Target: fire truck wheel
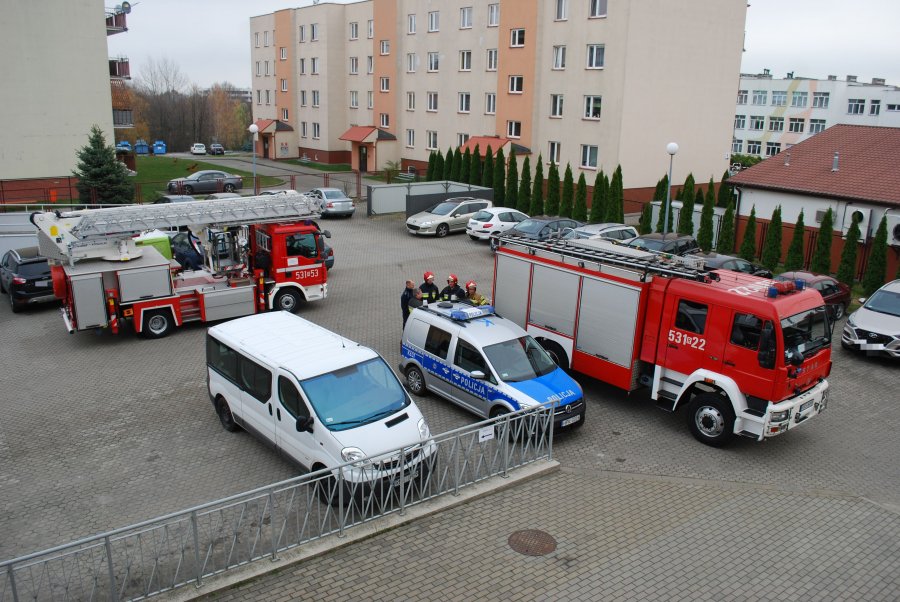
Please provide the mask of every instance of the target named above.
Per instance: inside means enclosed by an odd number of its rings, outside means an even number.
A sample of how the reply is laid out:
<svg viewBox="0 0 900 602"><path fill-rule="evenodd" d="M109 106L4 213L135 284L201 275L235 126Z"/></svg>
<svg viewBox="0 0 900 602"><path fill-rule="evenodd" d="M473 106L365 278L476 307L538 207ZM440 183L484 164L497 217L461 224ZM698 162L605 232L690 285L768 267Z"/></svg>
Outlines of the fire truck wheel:
<svg viewBox="0 0 900 602"><path fill-rule="evenodd" d="M144 314L144 321L142 333L145 337L153 339L167 336L173 328L173 323L171 313L167 310L154 310Z"/></svg>
<svg viewBox="0 0 900 602"><path fill-rule="evenodd" d="M709 393L704 393L694 397L689 406L688 423L691 431L695 438L708 445L715 447L720 447L726 444L733 436L734 414L729 402L720 395Z"/></svg>
<svg viewBox="0 0 900 602"><path fill-rule="evenodd" d="M416 396L425 396L427 393L427 389L424 381L424 377L420 369L414 366L407 369L406 374L405 374L409 390Z"/></svg>
<svg viewBox="0 0 900 602"><path fill-rule="evenodd" d="M300 301L300 297L298 293L292 290L288 289L287 290L283 290L277 294L274 300L274 309L296 313L299 307Z"/></svg>
<svg viewBox="0 0 900 602"><path fill-rule="evenodd" d="M440 224L436 230L436 236L440 238L447 236L449 232L449 226L446 224Z"/></svg>
<svg viewBox="0 0 900 602"><path fill-rule="evenodd" d="M220 396L216 397L216 407L218 416L223 427L226 431L235 432L239 430L239 427L233 418L233 416L229 406L225 399Z"/></svg>
<svg viewBox="0 0 900 602"><path fill-rule="evenodd" d="M565 371L569 371L569 363L567 355L560 345L551 340L543 339L539 339L538 342L545 350L554 362Z"/></svg>

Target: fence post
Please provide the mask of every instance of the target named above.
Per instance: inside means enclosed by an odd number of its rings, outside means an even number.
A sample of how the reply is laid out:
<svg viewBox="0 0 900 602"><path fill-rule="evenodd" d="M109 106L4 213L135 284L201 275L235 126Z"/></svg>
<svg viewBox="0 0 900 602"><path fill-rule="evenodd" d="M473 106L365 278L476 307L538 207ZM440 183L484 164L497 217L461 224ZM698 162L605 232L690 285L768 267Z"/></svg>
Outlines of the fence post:
<svg viewBox="0 0 900 602"><path fill-rule="evenodd" d="M454 456L454 460L453 464L454 470L454 478L455 480L453 496L459 496L460 479L459 460L459 452L461 444L459 438L459 434L455 435Z"/></svg>
<svg viewBox="0 0 900 602"><path fill-rule="evenodd" d="M326 171L323 176L324 187L328 187L330 182L330 173Z"/></svg>
<svg viewBox="0 0 900 602"><path fill-rule="evenodd" d="M15 582L14 572L12 563L7 568L12 596L13 602L18 602L18 597Z"/></svg>
<svg viewBox="0 0 900 602"><path fill-rule="evenodd" d="M108 573L108 577L110 581L110 600L113 602L117 602L118 598L118 593L116 590L116 586L113 567L111 542L108 535L104 539L107 557Z"/></svg>
<svg viewBox="0 0 900 602"><path fill-rule="evenodd" d="M501 478L508 478L509 456L510 421L511 423L510 415L506 414L504 419L505 423L505 427L503 430L503 459L504 463L503 470L501 474Z"/></svg>
<svg viewBox="0 0 900 602"><path fill-rule="evenodd" d="M549 422L549 427L548 458L549 462L553 460L553 456L552 451L553 445L555 417L555 405L551 407Z"/></svg>
<svg viewBox="0 0 900 602"><path fill-rule="evenodd" d="M270 526L271 532L272 546L271 561L277 561L277 547L275 518L275 506L274 489L270 490L268 495L269 499Z"/></svg>
<svg viewBox="0 0 900 602"><path fill-rule="evenodd" d="M405 455L405 448L401 448L400 453L400 465L399 469L400 487L400 509L399 513L402 517L405 513L405 499L406 489L404 481Z"/></svg>
<svg viewBox="0 0 900 602"><path fill-rule="evenodd" d="M199 543L198 523L196 510L191 512L191 517L190 517L193 533L193 537L195 553L196 573L196 587L199 588L202 584L202 570L200 558Z"/></svg>
<svg viewBox="0 0 900 602"><path fill-rule="evenodd" d="M339 531L338 538L344 538L344 526L346 518L344 508L343 491L344 493L343 478L343 468L338 468L338 478L336 481L336 485L338 488L338 494L339 508L338 512L339 520Z"/></svg>

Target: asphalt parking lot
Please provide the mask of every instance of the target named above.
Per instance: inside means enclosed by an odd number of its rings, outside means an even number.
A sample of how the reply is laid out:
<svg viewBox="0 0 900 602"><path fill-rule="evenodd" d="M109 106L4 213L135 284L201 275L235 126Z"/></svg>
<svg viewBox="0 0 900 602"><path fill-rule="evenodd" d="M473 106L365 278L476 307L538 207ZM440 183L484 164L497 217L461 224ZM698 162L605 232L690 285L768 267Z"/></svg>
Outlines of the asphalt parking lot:
<svg viewBox="0 0 900 602"><path fill-rule="evenodd" d="M244 433L232 434L222 430L206 394L203 324L188 325L164 339L148 341L130 334L86 333L67 335L56 307L34 308L14 316L6 303L0 304L0 498L0 559L7 559L209 501L296 475L295 468ZM720 451L699 444L689 434L683 416L661 413L644 393L629 395L580 376L589 403L585 427L556 441L554 452L568 476L601 472L758 487L778 495L796 493L865 499L895 519L900 510L900 403L900 366L895 362L850 354L841 348L836 334L828 411L802 428L762 444L741 440ZM398 364L401 327L399 299L406 277L420 281L424 270L434 271L442 282L451 271L463 281L475 278L482 293L491 293L492 256L487 246L457 234L443 239L416 238L406 234L401 216L366 217L361 206L352 219L322 222L331 233L337 261L329 276L329 298L302 308L301 315L380 351L393 367ZM436 433L477 421L472 416L433 397L416 399Z"/></svg>

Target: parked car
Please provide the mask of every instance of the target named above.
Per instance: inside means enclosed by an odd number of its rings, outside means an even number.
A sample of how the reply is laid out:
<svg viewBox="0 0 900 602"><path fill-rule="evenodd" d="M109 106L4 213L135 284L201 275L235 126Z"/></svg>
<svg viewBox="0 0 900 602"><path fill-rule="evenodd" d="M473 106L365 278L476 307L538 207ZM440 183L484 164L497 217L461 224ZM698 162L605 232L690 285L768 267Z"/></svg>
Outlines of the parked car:
<svg viewBox="0 0 900 602"><path fill-rule="evenodd" d="M335 188L315 188L306 193L318 200L320 204L320 211L323 217L338 216L351 217L355 211L355 207L352 200L341 189Z"/></svg>
<svg viewBox="0 0 900 602"><path fill-rule="evenodd" d="M583 223L569 218L542 216L538 217L531 217L520 222L505 232L506 235L541 241L556 237L562 237L571 231L584 226ZM495 251L499 243L496 238L491 237L491 249Z"/></svg>
<svg viewBox="0 0 900 602"><path fill-rule="evenodd" d="M5 253L0 263L0 290L8 295L11 308L13 312L18 312L26 305L52 301L56 300L53 290L50 268L46 258L40 255L37 247L27 247L18 249L12 249Z"/></svg>
<svg viewBox="0 0 900 602"><path fill-rule="evenodd" d="M491 207L482 210L473 215L469 220L466 227L467 233L472 240L489 240L492 234L499 234L512 228L522 221L529 219L527 215L512 208L500 207Z"/></svg>
<svg viewBox="0 0 900 602"><path fill-rule="evenodd" d="M691 253L688 257L695 257L703 260L708 269L721 269L750 274L770 279L774 276L771 271L764 267L741 258L723 254L713 253L698 253Z"/></svg>
<svg viewBox="0 0 900 602"><path fill-rule="evenodd" d="M200 170L187 177L170 180L167 187L170 193L183 193L189 195L197 193L212 193L221 191L232 192L243 187L243 177L216 170Z"/></svg>
<svg viewBox="0 0 900 602"><path fill-rule="evenodd" d="M864 350L867 354L878 355L884 354L894 358L900 358L900 278L884 285L868 298L859 300L864 304L849 316L843 330L841 344L846 349Z"/></svg>
<svg viewBox="0 0 900 602"><path fill-rule="evenodd" d="M290 189L286 189L284 190L268 190L260 191L259 196L264 196L284 194L298 194L297 191Z"/></svg>
<svg viewBox="0 0 900 602"><path fill-rule="evenodd" d="M492 207L492 202L470 197L454 197L439 203L426 210L409 217L406 222L406 226L409 233L419 235L434 235L438 237L443 237L452 232L465 230L469 220L477 212Z"/></svg>
<svg viewBox="0 0 900 602"><path fill-rule="evenodd" d="M194 201L196 200L193 196L185 195L171 194L173 195L162 195L153 202L153 204L173 203Z"/></svg>
<svg viewBox="0 0 900 602"><path fill-rule="evenodd" d="M232 192L217 192L208 195L204 197L204 200L217 200L235 198L241 198L240 194Z"/></svg>
<svg viewBox="0 0 900 602"><path fill-rule="evenodd" d="M659 233L652 233L639 236L625 243L627 246L643 250L678 255L684 255L700 251L696 240L692 236L669 233L663 239L663 234Z"/></svg>
<svg viewBox="0 0 900 602"><path fill-rule="evenodd" d="M791 271L777 275L775 279L781 281L787 281L804 280L809 287L819 291L830 310L833 320L839 320L844 316L851 300L851 288L830 276L801 271Z"/></svg>
<svg viewBox="0 0 900 602"><path fill-rule="evenodd" d="M599 223L597 224L587 224L574 229L571 235L572 238L601 238L621 242L626 242L640 235L635 227L617 223Z"/></svg>
<svg viewBox="0 0 900 602"><path fill-rule="evenodd" d="M224 155L225 151L224 147L220 144L214 143L209 146L209 155Z"/></svg>
<svg viewBox="0 0 900 602"><path fill-rule="evenodd" d="M191 147L190 151L192 155L207 155L206 145L202 143L194 143Z"/></svg>

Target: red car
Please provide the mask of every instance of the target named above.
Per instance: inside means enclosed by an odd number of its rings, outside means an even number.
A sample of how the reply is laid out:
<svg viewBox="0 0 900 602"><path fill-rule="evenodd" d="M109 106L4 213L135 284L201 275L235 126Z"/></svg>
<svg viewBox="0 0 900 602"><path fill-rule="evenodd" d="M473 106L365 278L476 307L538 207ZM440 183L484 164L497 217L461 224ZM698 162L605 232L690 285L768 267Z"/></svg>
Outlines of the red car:
<svg viewBox="0 0 900 602"><path fill-rule="evenodd" d="M851 291L849 287L830 276L801 271L785 272L776 276L774 279L784 281L801 279L805 281L809 287L819 291L831 311L831 315L834 320L839 320L844 316L851 300Z"/></svg>

